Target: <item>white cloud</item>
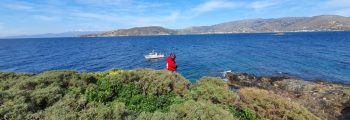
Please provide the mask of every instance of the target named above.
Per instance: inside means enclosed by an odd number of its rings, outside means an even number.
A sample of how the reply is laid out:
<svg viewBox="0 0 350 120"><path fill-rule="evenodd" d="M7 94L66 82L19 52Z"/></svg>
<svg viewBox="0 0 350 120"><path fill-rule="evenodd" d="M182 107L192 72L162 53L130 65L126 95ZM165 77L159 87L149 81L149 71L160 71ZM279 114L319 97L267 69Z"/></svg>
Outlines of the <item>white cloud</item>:
<svg viewBox="0 0 350 120"><path fill-rule="evenodd" d="M104 8L108 6L109 7L115 7L112 9L117 9L127 11L142 11L143 9L154 8L161 7L165 5L167 5L167 3L146 2L139 1L135 0L75 0L76 3L84 5L95 6L96 8L96 6Z"/></svg>
<svg viewBox="0 0 350 120"><path fill-rule="evenodd" d="M164 20L167 21L177 21L175 20L179 19L180 15L180 12L172 12L170 15L166 16L164 16Z"/></svg>
<svg viewBox="0 0 350 120"><path fill-rule="evenodd" d="M87 20L91 19L103 21L112 23L116 23L122 26L135 26L139 25L146 26L147 24L152 25L166 25L163 23L167 23L175 21L179 18L181 12L175 12L168 9L164 9L168 3L148 2L132 0L75 0L78 4L82 4L88 7L92 7L93 9L84 10L80 9L70 10L73 12L70 12L73 18ZM162 8L163 10L149 12L154 9ZM108 7L110 9L104 9Z"/></svg>
<svg viewBox="0 0 350 120"><path fill-rule="evenodd" d="M331 14L341 15L344 16L348 16L349 18L350 14L350 8L343 8L345 9L340 9L332 12Z"/></svg>
<svg viewBox="0 0 350 120"><path fill-rule="evenodd" d="M110 15L98 13L92 13L88 12L76 11L77 12L73 12L72 15L76 17L83 18L88 18L98 20L108 21L115 22L119 21L120 20L118 19L123 17L119 17L112 15Z"/></svg>
<svg viewBox="0 0 350 120"><path fill-rule="evenodd" d="M326 0L324 1L319 3L316 7L318 8L327 9L328 11L322 14L333 14L345 16L350 16L350 0Z"/></svg>
<svg viewBox="0 0 350 120"><path fill-rule="evenodd" d="M94 20L109 22L121 24L128 26L160 26L165 25L168 23L174 22L175 21L179 19L180 13L178 12L171 12L170 14L164 15L149 15L145 16L131 15L121 15L114 13L99 13L77 11L73 13L70 15L80 18L82 18Z"/></svg>
<svg viewBox="0 0 350 120"><path fill-rule="evenodd" d="M33 9L33 7L29 5L21 4L4 4L3 6L10 9L19 10L29 10Z"/></svg>
<svg viewBox="0 0 350 120"><path fill-rule="evenodd" d="M254 9L262 9L267 8L278 4L282 1L270 0L265 0L261 1L256 1L251 3L251 7Z"/></svg>
<svg viewBox="0 0 350 120"><path fill-rule="evenodd" d="M109 5L116 6L124 7L130 5L135 1L131 0L75 0L76 3L81 4L89 5L94 6L105 6Z"/></svg>
<svg viewBox="0 0 350 120"><path fill-rule="evenodd" d="M43 21L56 21L62 19L60 17L56 16L51 16L37 15L33 15L33 18Z"/></svg>
<svg viewBox="0 0 350 120"><path fill-rule="evenodd" d="M194 11L199 12L206 12L219 9L232 8L234 8L240 6L240 4L236 2L226 1L211 0L199 5L193 9Z"/></svg>
<svg viewBox="0 0 350 120"><path fill-rule="evenodd" d="M117 27L121 28L128 27L143 26L158 25L167 27L172 26L176 27L181 26L188 27L183 24L192 24L191 21L203 16L199 16L205 13L221 10L238 10L233 13L245 13L245 15L237 15L237 17L232 17L233 14L221 13L229 16L223 16L224 18L233 19L258 16L258 17L265 16L269 17L274 16L299 15L322 14L327 13L331 14L346 15L350 15L350 0L309 0L305 1L289 0L202 0L205 1L198 4L187 4L183 6L179 6L178 2L160 1L156 2L152 1L124 0L56 0L34 1L36 2L27 1L15 2L8 0L9 2L0 5L2 7L17 10L26 10L26 16L29 16L37 20L46 21L70 20L66 22L68 27L72 27L72 29L84 28L85 29L90 29L93 27L84 27L87 26L97 26L93 28L99 29ZM310 10L304 13L297 13L306 9ZM210 24L212 23L207 23L203 20L201 24ZM69 25L75 22L77 22L75 25ZM56 26L53 24L47 24L49 25ZM282 8L287 6L289 8ZM275 15L269 15L273 13Z"/></svg>
<svg viewBox="0 0 350 120"><path fill-rule="evenodd" d="M323 2L322 1L321 6L328 7L350 7L350 0L327 0Z"/></svg>

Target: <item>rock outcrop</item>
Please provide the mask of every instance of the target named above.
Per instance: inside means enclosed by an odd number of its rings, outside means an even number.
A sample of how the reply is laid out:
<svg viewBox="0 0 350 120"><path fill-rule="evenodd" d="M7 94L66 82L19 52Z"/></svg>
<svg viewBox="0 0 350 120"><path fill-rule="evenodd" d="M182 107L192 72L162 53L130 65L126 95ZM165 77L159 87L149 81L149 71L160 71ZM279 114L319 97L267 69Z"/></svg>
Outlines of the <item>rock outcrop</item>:
<svg viewBox="0 0 350 120"><path fill-rule="evenodd" d="M284 76L270 77L257 77L257 76L245 73L238 73L228 72L225 76L228 80L228 84L239 88L250 87L255 87L267 90L287 98L294 102L300 103L317 116L323 119L350 119L350 86L346 85L337 84L329 83L322 81L306 81Z"/></svg>

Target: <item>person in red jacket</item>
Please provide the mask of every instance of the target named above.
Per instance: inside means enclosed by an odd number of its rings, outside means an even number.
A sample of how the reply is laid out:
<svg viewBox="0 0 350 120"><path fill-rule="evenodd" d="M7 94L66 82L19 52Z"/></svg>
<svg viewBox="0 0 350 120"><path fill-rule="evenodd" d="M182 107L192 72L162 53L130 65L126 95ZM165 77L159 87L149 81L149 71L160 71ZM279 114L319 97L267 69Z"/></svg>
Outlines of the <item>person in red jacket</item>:
<svg viewBox="0 0 350 120"><path fill-rule="evenodd" d="M166 62L166 69L172 72L176 71L177 67L175 60L176 56L174 53L169 53L171 54L167 57Z"/></svg>

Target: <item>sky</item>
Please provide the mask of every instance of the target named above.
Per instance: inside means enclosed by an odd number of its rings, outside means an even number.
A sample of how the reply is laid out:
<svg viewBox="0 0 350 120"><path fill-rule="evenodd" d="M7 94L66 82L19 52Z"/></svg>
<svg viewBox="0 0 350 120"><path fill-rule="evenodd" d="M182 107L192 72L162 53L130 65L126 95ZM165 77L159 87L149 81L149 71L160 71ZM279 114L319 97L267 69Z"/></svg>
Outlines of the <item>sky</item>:
<svg viewBox="0 0 350 120"><path fill-rule="evenodd" d="M330 14L346 16L350 16L350 0L1 0L0 9L0 37L18 35L38 34L49 33L58 33L72 31L103 31L127 28L147 26L161 26L176 29L194 26L210 25L225 22L237 20L263 18L296 17L312 16Z"/></svg>

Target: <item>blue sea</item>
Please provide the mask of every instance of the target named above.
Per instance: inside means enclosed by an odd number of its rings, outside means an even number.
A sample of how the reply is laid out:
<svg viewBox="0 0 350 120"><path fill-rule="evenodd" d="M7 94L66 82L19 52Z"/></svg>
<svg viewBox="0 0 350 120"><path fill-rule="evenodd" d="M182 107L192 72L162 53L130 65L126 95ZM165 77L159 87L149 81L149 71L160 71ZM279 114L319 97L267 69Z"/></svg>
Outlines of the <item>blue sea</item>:
<svg viewBox="0 0 350 120"><path fill-rule="evenodd" d="M130 69L141 68L164 69L165 65L165 59L162 59L149 61L144 58L144 54L151 52L153 50L167 54L174 52L177 56L178 71L188 79L194 81L204 76L218 76L222 71L231 70L238 72L245 72L258 75L287 75L308 80L316 80L320 79L335 82L350 83L350 32L309 32L307 33L285 33L285 35L276 35L272 33L238 34L196 35L143 36L110 37L82 38L84 37L61 38L0 39L0 71L10 72L8 71L36 73L49 70L61 70L98 71L104 71L114 68Z"/></svg>

